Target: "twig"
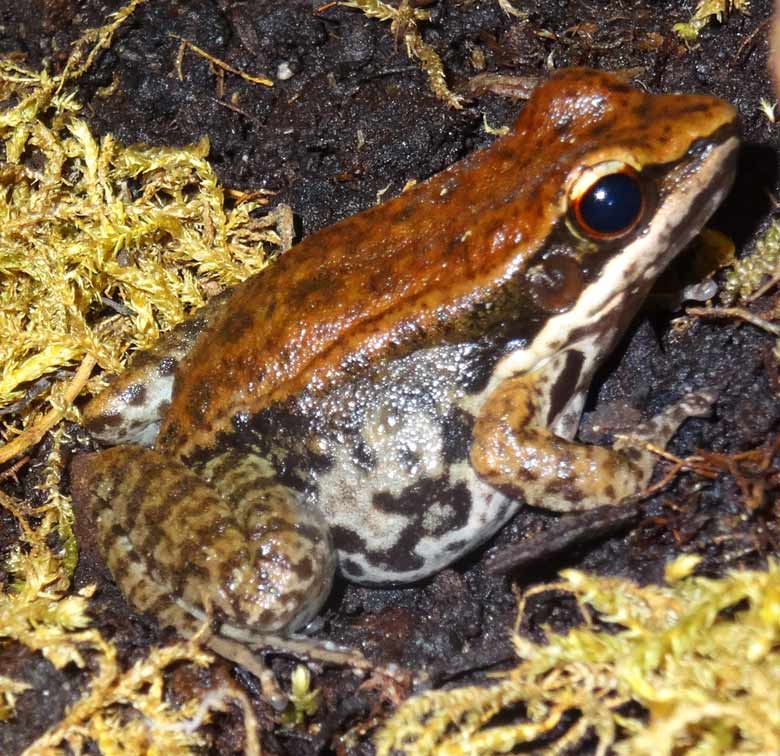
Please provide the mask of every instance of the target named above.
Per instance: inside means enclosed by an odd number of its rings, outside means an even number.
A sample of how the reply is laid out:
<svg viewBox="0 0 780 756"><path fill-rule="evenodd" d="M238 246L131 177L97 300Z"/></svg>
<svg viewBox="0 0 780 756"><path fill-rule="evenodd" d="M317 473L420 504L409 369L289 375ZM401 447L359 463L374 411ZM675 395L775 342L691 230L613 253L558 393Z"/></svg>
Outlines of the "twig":
<svg viewBox="0 0 780 756"><path fill-rule="evenodd" d="M710 308L687 308L686 314L703 317L724 318L732 317L744 320L759 328L768 332L777 337L780 337L780 325L776 325L753 313L743 308L737 307L714 307Z"/></svg>
<svg viewBox="0 0 780 756"><path fill-rule="evenodd" d="M747 300L748 302L752 302L764 295L768 291L776 285L780 280L780 273L774 276L773 276L763 285L756 290Z"/></svg>
<svg viewBox="0 0 780 756"><path fill-rule="evenodd" d="M742 42L733 58L733 63L739 63L745 49L754 41L756 36L764 30L771 21L771 17L761 22Z"/></svg>
<svg viewBox="0 0 780 756"><path fill-rule="evenodd" d="M177 63L176 68L179 79L183 80L182 64L185 50L189 48L194 52L207 60L213 65L223 70L236 75L250 82L271 87L273 86L273 81L263 76L253 76L233 67L224 61L210 54L190 41L175 34L170 34L171 37L180 40L181 44L177 58Z"/></svg>
<svg viewBox="0 0 780 756"><path fill-rule="evenodd" d="M13 478L15 482L18 482L17 475L20 469L26 465L30 461L30 456L24 456L8 468L0 472L0 481L9 478Z"/></svg>
<svg viewBox="0 0 780 756"><path fill-rule="evenodd" d="M86 383L97 361L92 355L85 355L74 377L65 390L61 407L53 407L38 421L20 433L17 437L0 448L0 465L14 458L39 442L47 432L64 418L65 414Z"/></svg>
<svg viewBox="0 0 780 756"><path fill-rule="evenodd" d="M248 112L218 97L213 99L218 105L241 115L250 121L259 124L259 120Z"/></svg>

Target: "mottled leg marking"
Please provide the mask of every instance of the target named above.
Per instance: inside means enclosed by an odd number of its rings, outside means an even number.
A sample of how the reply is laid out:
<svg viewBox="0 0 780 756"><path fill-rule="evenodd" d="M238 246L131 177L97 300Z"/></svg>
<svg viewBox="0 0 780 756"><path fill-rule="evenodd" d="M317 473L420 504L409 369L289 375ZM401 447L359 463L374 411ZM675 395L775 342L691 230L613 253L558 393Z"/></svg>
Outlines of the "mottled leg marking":
<svg viewBox="0 0 780 756"><path fill-rule="evenodd" d="M549 388L556 374L542 370L509 378L488 398L476 422L471 457L473 467L483 479L500 489L524 499L528 504L556 511L586 510L606 504L619 502L640 492L650 480L656 459L643 445L648 442L664 447L680 424L688 417L706 414L714 398L706 393L690 395L655 419L650 421L633 434L621 438L612 449L582 444L557 437L546 427L549 420Z"/></svg>
<svg viewBox="0 0 780 756"><path fill-rule="evenodd" d="M330 591L335 567L335 556L326 524L319 515L298 505L296 493L260 479L258 491L249 491L239 506L231 499L238 491L225 494L178 462L151 450L130 446L113 448L99 454L79 456L73 466L74 491L77 498L90 506L97 531L98 545L119 587L134 606L173 626L185 637L191 637L213 614L220 636L243 635L261 642L267 633L286 633L302 625L317 612ZM217 476L221 487L234 483L249 485L249 465Z"/></svg>
<svg viewBox="0 0 780 756"><path fill-rule="evenodd" d="M254 562L262 571L264 583L257 596L249 596L244 611L245 617L242 627L274 632L287 632L302 627L315 616L329 594L336 565L336 559L328 526L320 512L303 505L301 494L279 483L274 467L264 458L243 449L228 451L210 459L206 465L195 469L198 475L210 483L230 506L252 551ZM272 595L266 600L265 591L270 591Z"/></svg>
<svg viewBox="0 0 780 756"><path fill-rule="evenodd" d="M333 552L318 554L309 543L297 541L285 528L285 523L296 521L301 529L310 516L308 510L302 512L297 502L297 495L277 482L272 465L263 457L250 455L245 450L229 451L211 460L197 472L206 479L226 498L234 504L237 516L243 524L248 538L257 544L260 552L278 553L273 544L278 537L297 542L298 551L293 554L292 544L288 544L285 553L294 559L299 573L305 576L311 568L313 560L333 559ZM222 626L222 635L248 645L257 650L270 649L319 662L330 663L377 671L377 667L369 662L357 651L330 643L295 635L282 637L247 623L247 627ZM300 617L292 627L301 627L312 618L326 598L330 588L329 582L326 593L319 597L311 595L311 613ZM274 514L273 519L268 516L269 508ZM241 662L234 656L229 656L236 661Z"/></svg>
<svg viewBox="0 0 780 756"><path fill-rule="evenodd" d="M278 708L287 702L270 671L252 651L270 650L289 653L312 660L395 674L372 665L358 652L308 638L284 637L314 616L329 593L335 568L335 556L327 526L320 515L301 506L298 494L279 484L273 476L273 468L265 459L237 452L223 454L195 473L180 463L151 450L130 446L78 457L73 464L73 494L93 511L98 545L119 587L135 607L156 617L161 624L174 626L185 638L201 633L204 645L259 677L266 697ZM217 630L203 634L204 624L213 625Z"/></svg>

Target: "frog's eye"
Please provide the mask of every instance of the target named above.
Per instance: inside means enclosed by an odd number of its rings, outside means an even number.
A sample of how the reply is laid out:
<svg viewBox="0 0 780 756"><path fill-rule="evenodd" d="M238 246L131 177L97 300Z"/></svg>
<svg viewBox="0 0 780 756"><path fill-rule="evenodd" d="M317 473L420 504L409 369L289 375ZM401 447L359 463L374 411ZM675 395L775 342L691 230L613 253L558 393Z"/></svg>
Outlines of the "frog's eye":
<svg viewBox="0 0 780 756"><path fill-rule="evenodd" d="M609 161L589 168L578 177L571 187L569 192L571 213L578 228L585 235L596 240L610 240L623 236L635 229L643 214L645 206L643 187L638 175L632 167L619 161Z"/></svg>

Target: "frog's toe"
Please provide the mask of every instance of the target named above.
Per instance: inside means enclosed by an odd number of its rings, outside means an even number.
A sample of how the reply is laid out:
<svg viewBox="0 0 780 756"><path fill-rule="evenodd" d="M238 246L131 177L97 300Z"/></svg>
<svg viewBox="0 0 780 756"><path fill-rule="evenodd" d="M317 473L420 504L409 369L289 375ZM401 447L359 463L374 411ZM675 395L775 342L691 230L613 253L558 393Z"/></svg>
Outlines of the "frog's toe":
<svg viewBox="0 0 780 756"><path fill-rule="evenodd" d="M714 389L708 389L690 393L682 398L679 403L681 411L685 412L685 417L701 417L709 415L719 395L718 391Z"/></svg>
<svg viewBox="0 0 780 756"><path fill-rule="evenodd" d="M704 417L711 414L712 408L718 397L718 392L712 389L688 393L679 400L651 419L641 424L632 433L619 435L619 445L641 445L649 443L662 448L666 446L682 424L690 417Z"/></svg>

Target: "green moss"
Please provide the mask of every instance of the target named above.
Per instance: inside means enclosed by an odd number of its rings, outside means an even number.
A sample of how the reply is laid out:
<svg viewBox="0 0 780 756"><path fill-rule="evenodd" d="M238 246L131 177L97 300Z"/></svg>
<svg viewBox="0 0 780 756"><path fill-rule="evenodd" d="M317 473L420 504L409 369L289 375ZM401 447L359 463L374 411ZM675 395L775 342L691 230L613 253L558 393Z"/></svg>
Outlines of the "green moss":
<svg viewBox="0 0 780 756"><path fill-rule="evenodd" d="M686 41L692 41L696 39L702 28L708 24L711 19L715 18L718 22L722 22L732 10L737 10L747 14L749 7L749 0L700 0L694 13L688 22L675 24L672 30Z"/></svg>
<svg viewBox="0 0 780 756"><path fill-rule="evenodd" d="M97 140L79 114L81 106L67 85L83 72L141 0L134 0L104 27L88 32L76 45L64 73L56 77L24 68L12 59L0 60L0 101L7 104L0 114L0 137L6 158L0 165L3 182L0 207L0 408L19 409L6 416L6 439L42 420L50 409L61 405L66 415L75 395L62 401L69 370L91 356L105 371L119 372L130 350L144 348L225 286L235 284L263 268L271 255L284 248L280 213L257 214L268 202L268 192L225 192L208 160L208 140L183 148L122 146L109 135ZM94 394L104 383L97 377L86 388Z"/></svg>
<svg viewBox="0 0 780 756"><path fill-rule="evenodd" d="M545 753L562 753L589 733L596 741L596 753L641 754L780 754L780 562L771 562L767 572L737 571L719 580L690 576L697 558L685 557L668 566L668 585L640 587L624 579L596 577L572 570L566 571L560 584L539 588L537 592L558 588L570 592L583 607L593 607L604 621L622 626L623 631L610 635L589 624L564 634L549 633L546 645L537 645L515 634L514 641L520 663L511 672L498 674L491 685L425 693L405 702L377 735L378 756L396 753L424 756L499 754L548 736L570 713L579 712L579 717L559 739L545 748ZM497 715L523 707L524 714L509 723L495 724ZM641 705L645 716L630 715L624 705L632 701Z"/></svg>
<svg viewBox="0 0 780 756"><path fill-rule="evenodd" d="M737 299L749 300L766 284L775 281L780 274L780 223L773 220L769 227L761 237L757 240L754 251L749 255L735 262L726 274L720 297L728 304Z"/></svg>

